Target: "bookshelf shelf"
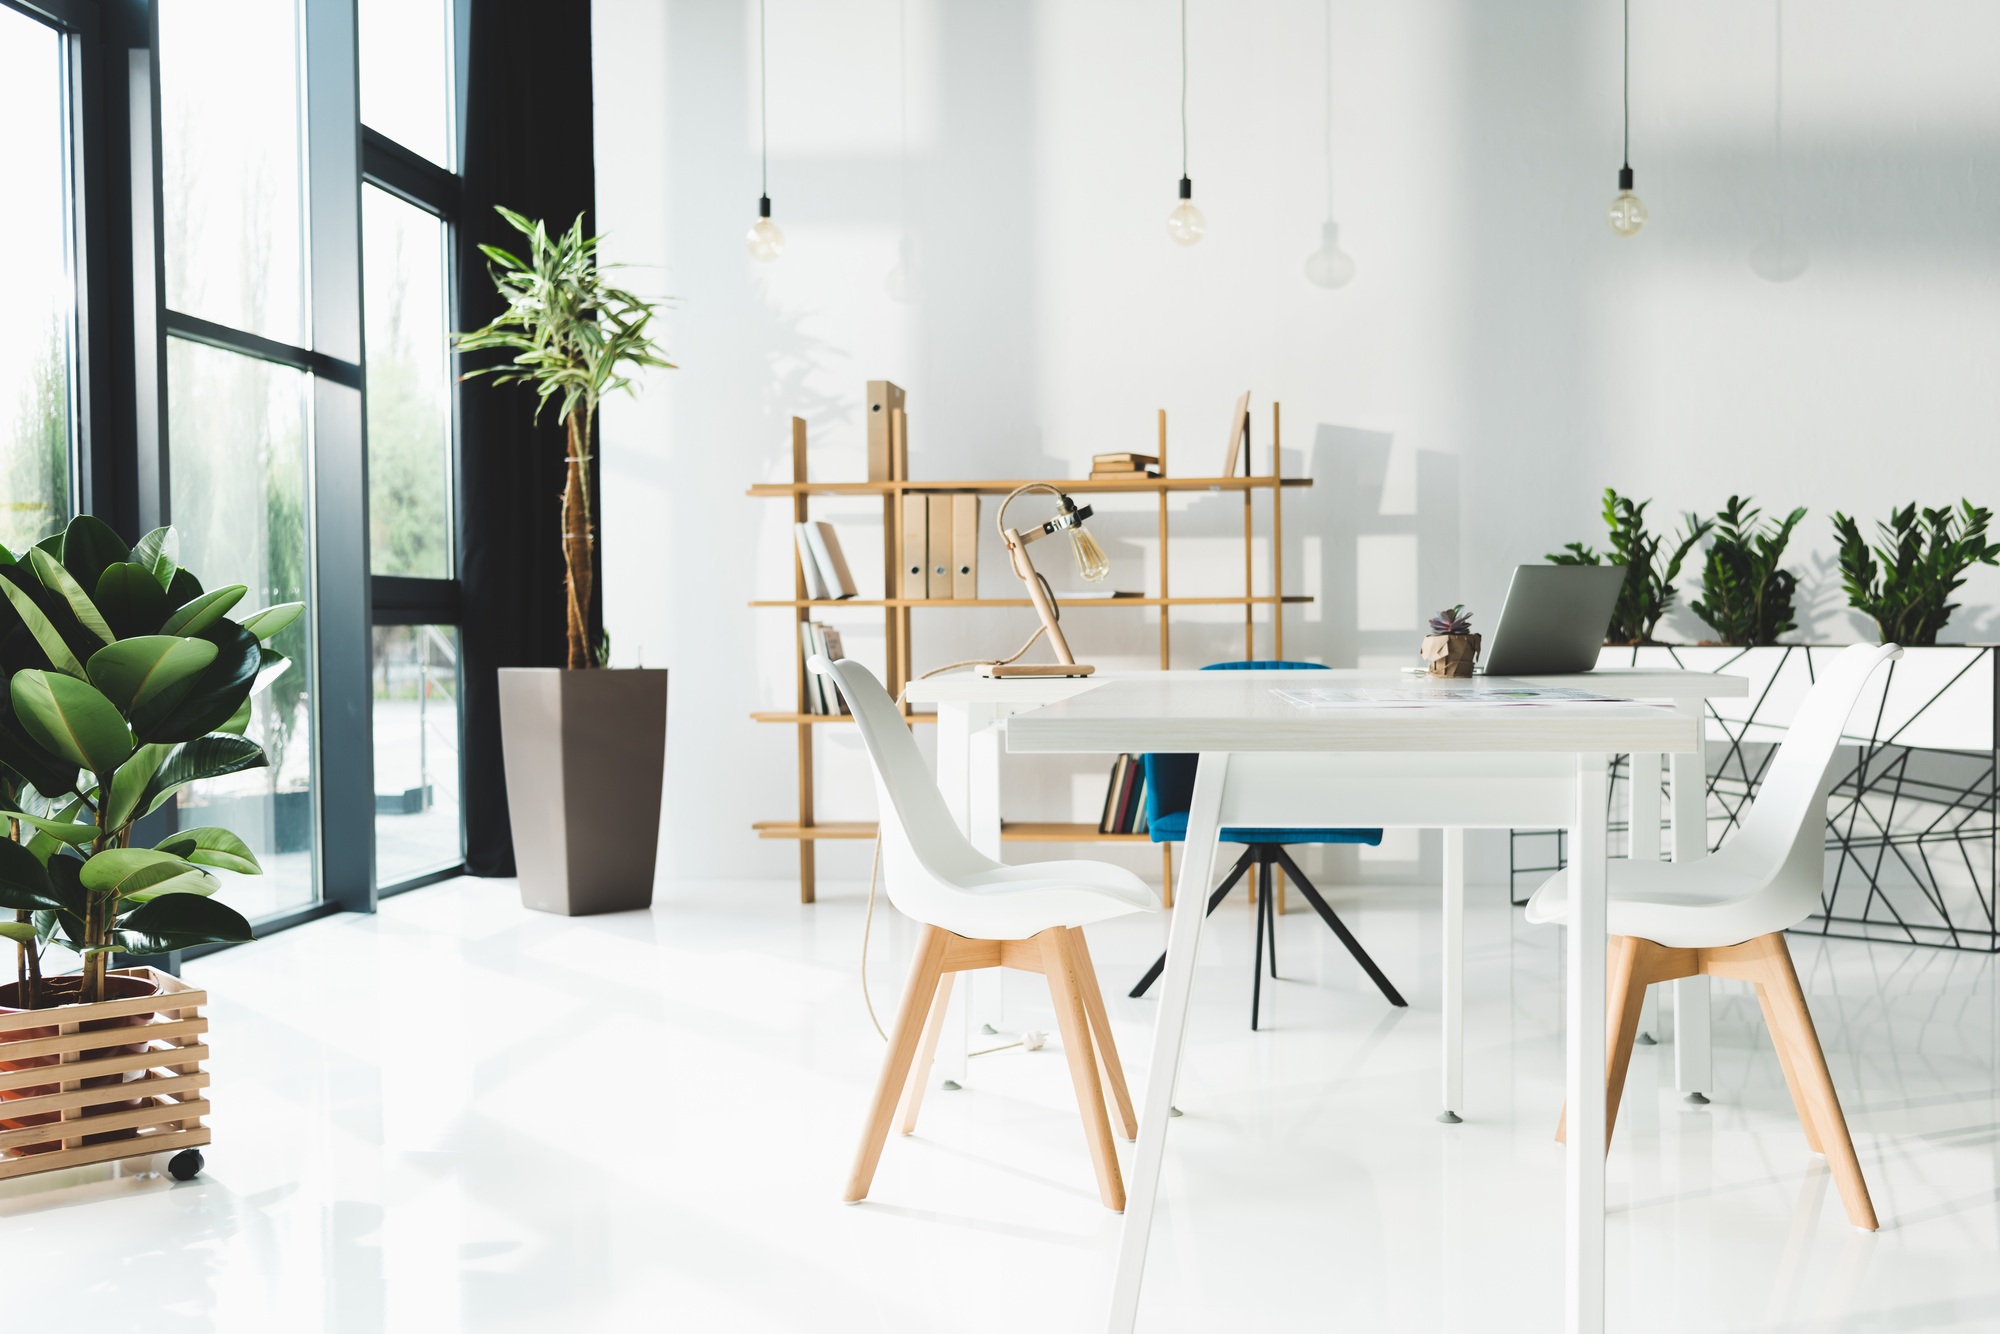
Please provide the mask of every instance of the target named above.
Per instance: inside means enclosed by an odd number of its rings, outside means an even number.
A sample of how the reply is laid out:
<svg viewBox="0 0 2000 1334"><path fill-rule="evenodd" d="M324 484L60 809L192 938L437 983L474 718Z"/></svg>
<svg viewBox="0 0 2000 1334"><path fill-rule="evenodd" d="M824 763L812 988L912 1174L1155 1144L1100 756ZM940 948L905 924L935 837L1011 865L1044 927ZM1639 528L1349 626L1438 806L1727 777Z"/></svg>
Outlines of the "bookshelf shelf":
<svg viewBox="0 0 2000 1334"><path fill-rule="evenodd" d="M1271 657L1283 658L1285 606L1310 603L1311 596L1284 593L1283 492L1313 485L1312 478L1282 476L1280 406L1272 404L1269 473L1257 474L1249 457L1249 415L1239 403L1241 442L1249 475L1224 477L1174 476L1045 480L1077 497L1122 493L1155 498L1157 518L1157 596L1061 600L1063 612L1101 608L1159 608L1158 662L1163 671L1172 665L1170 608L1241 607L1243 615L1243 657L1257 658L1257 607L1269 607L1267 646ZM805 421L792 418L792 481L755 484L744 493L751 498L789 501L793 524L808 523L812 498L861 497L879 500L883 539L882 590L898 590L904 561L901 516L905 496L954 494L1005 495L1036 479L822 481L808 478ZM1170 493L1239 493L1243 499L1242 593L1222 596L1173 596L1169 578ZM823 840L861 840L875 837L875 823L816 820L813 739L818 725L852 723L851 716L813 714L809 682L796 638L792 646L797 696L792 709L751 712L753 722L796 727L797 817L756 823L757 838L798 842L801 901L811 903L816 895L816 845ZM887 688L894 697L913 676L913 611L919 608L1024 608L1033 605L1027 597L814 599L807 596L806 572L795 549L793 598L752 600L751 608L786 608L801 626L829 609L879 612L883 618ZM1002 821L1002 839L1008 842L1149 843L1147 834L1102 834L1095 823ZM1258 494L1269 497L1268 592L1257 593L1256 518ZM1158 413L1160 472L1167 473L1166 413ZM901 458L901 409L890 413L894 458ZM1171 852L1162 844L1166 883L1172 887ZM935 716L904 712L911 724L935 723ZM1004 566L990 577L1012 578Z"/></svg>

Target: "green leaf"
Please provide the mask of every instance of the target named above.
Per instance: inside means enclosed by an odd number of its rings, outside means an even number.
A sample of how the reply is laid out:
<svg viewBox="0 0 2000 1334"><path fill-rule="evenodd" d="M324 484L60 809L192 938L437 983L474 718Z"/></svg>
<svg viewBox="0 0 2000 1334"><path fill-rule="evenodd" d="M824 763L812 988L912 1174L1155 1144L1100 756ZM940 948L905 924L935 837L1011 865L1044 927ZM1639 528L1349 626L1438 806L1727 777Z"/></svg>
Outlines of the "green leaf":
<svg viewBox="0 0 2000 1334"><path fill-rule="evenodd" d="M0 908L18 911L59 908L64 904L54 895L48 871L37 858L24 847L10 840L0 839Z"/></svg>
<svg viewBox="0 0 2000 1334"><path fill-rule="evenodd" d="M178 831L156 845L157 849L180 857L192 863L248 874L262 874L262 869L253 852L243 840L231 831L217 827L199 827Z"/></svg>
<svg viewBox="0 0 2000 1334"><path fill-rule="evenodd" d="M170 609L182 606L200 596L203 590L200 580L189 571L183 568L176 568L172 573L166 591Z"/></svg>
<svg viewBox="0 0 2000 1334"><path fill-rule="evenodd" d="M34 739L57 755L97 774L111 774L133 751L132 731L115 706L92 685L57 673L31 670L16 673L8 687L15 712Z"/></svg>
<svg viewBox="0 0 2000 1334"><path fill-rule="evenodd" d="M167 591L174 577L179 558L179 541L177 532L172 527L162 527L145 534L133 548L130 560L146 569L155 578L163 592Z"/></svg>
<svg viewBox="0 0 2000 1334"><path fill-rule="evenodd" d="M0 544L0 566L10 566L16 564L17 558L4 544Z"/></svg>
<svg viewBox="0 0 2000 1334"><path fill-rule="evenodd" d="M303 613L305 605L301 600L274 605L251 613L241 618L240 623L261 641L267 641L291 625Z"/></svg>
<svg viewBox="0 0 2000 1334"><path fill-rule="evenodd" d="M184 742L205 736L232 718L253 687L262 659L261 647L255 636L233 621L224 618L202 631L199 637L218 646L218 654L167 716L156 718L149 709L145 718L134 718L137 739L147 742Z"/></svg>
<svg viewBox="0 0 2000 1334"><path fill-rule="evenodd" d="M0 765L12 770L44 796L58 796L74 788L77 781L77 766L64 760L33 739L18 721L10 707L0 707Z"/></svg>
<svg viewBox="0 0 2000 1334"><path fill-rule="evenodd" d="M180 788L192 782L269 765L261 747L245 738L223 735L208 735L186 743L177 748L148 785L140 805L140 814L149 814Z"/></svg>
<svg viewBox="0 0 2000 1334"><path fill-rule="evenodd" d="M172 750L171 746L161 743L140 745L131 757L113 775L102 816L106 828L119 829L133 818L148 788Z"/></svg>
<svg viewBox="0 0 2000 1334"><path fill-rule="evenodd" d="M74 822L70 820L36 816L21 812L11 812L9 816L46 834L57 841L74 846L82 846L91 842L97 835L98 829L95 824Z"/></svg>
<svg viewBox="0 0 2000 1334"><path fill-rule="evenodd" d="M109 626L84 589L54 557L38 549L31 554L32 568L42 584L62 598L83 627L106 643L111 643L114 638Z"/></svg>
<svg viewBox="0 0 2000 1334"><path fill-rule="evenodd" d="M245 942L255 938L250 924L239 913L214 899L186 894L172 894L150 900L122 915L117 922L120 947L133 954L156 954L208 944Z"/></svg>
<svg viewBox="0 0 2000 1334"><path fill-rule="evenodd" d="M174 855L150 849L118 848L99 852L83 863L80 877L83 887L97 895L138 901L173 893L211 894L220 886L212 876Z"/></svg>
<svg viewBox="0 0 2000 1334"><path fill-rule="evenodd" d="M87 911L90 899L81 882L82 860L72 855L60 854L50 858L47 868L52 895L61 906L60 911L81 919ZM71 939L82 940L81 920Z"/></svg>
<svg viewBox="0 0 2000 1334"><path fill-rule="evenodd" d="M33 944L37 938L37 928L32 922L0 921L0 938L14 940L17 944L26 945Z"/></svg>
<svg viewBox="0 0 2000 1334"><path fill-rule="evenodd" d="M124 714L133 718L164 716L187 695L201 672L217 657L217 645L207 640L160 634L121 640L94 653L86 665L91 682Z"/></svg>
<svg viewBox="0 0 2000 1334"><path fill-rule="evenodd" d="M246 695L242 703L231 717L215 727L214 732L240 736L245 734L252 717L252 701L254 694L254 688L252 695Z"/></svg>
<svg viewBox="0 0 2000 1334"><path fill-rule="evenodd" d="M194 636L216 622L248 592L245 585L238 584L223 587L200 595L173 612L161 626L161 634Z"/></svg>
<svg viewBox="0 0 2000 1334"><path fill-rule="evenodd" d="M107 566L95 585L94 601L117 637L123 639L157 633L169 610L166 592L148 569L139 563L123 562Z"/></svg>
<svg viewBox="0 0 2000 1334"><path fill-rule="evenodd" d="M49 619L25 591L6 578L0 578L0 591L14 608L55 670L80 679L86 677L83 665Z"/></svg>
<svg viewBox="0 0 2000 1334"><path fill-rule="evenodd" d="M104 571L110 564L130 561L131 552L122 539L102 520L86 513L72 520L65 533L60 556L61 564L83 589L93 589Z"/></svg>

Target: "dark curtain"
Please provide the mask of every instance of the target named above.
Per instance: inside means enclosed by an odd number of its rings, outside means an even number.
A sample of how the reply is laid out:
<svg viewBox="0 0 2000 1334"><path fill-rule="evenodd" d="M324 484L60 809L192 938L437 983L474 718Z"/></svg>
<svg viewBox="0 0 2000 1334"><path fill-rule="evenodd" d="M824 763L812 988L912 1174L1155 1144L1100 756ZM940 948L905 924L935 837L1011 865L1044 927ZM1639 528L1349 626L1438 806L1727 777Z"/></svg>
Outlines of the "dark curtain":
<svg viewBox="0 0 2000 1334"><path fill-rule="evenodd" d="M551 409L534 423L535 397L526 386L497 387L484 378L463 385L461 398L463 788L467 870L473 875L508 876L515 873L500 733L497 668L512 666L562 667L566 657L560 506L566 467L564 434ZM482 326L502 311L476 244L487 242L524 255L523 241L493 210L497 203L562 229L583 212L587 231L595 234L590 7L588 0L480 0L471 10L458 284L461 329ZM590 607L593 643L601 621L599 575ZM593 510L598 492L593 446ZM462 370L482 363L466 356Z"/></svg>

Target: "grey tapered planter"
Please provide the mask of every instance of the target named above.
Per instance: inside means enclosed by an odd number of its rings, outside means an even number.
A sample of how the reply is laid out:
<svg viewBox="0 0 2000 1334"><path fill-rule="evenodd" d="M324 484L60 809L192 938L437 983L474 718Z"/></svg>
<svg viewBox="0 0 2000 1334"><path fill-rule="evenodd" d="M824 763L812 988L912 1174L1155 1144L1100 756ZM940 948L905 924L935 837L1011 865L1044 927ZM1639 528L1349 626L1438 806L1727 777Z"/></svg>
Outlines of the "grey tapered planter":
<svg viewBox="0 0 2000 1334"><path fill-rule="evenodd" d="M498 672L503 748L513 840L522 903L527 908L570 916L648 908L651 902L663 782L668 672L661 669L610 669L502 668Z"/></svg>

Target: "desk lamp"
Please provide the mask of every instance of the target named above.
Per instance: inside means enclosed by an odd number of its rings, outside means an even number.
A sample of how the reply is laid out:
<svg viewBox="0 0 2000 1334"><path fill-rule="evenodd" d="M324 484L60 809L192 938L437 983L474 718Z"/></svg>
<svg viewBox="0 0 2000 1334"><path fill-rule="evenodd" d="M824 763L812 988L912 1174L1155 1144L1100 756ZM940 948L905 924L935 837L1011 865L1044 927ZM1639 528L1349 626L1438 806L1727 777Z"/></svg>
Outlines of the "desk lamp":
<svg viewBox="0 0 2000 1334"><path fill-rule="evenodd" d="M1035 568L1026 548L1031 542L1060 531L1069 533L1082 579L1095 583L1107 577L1110 567L1103 551L1082 525L1093 514L1090 505L1079 506L1066 494L1046 483L1030 483L1011 492L1001 504L996 521L1016 575L1025 583L1042 625L1036 635L1013 658L1019 658L1036 639L1045 633L1058 661L1051 664L1018 664L1011 658L1002 663L980 664L980 675L992 677L1078 677L1092 675L1095 666L1076 663L1059 624L1060 611L1046 579ZM1030 491L1045 492L1057 498L1059 510L1054 519L1020 530L1007 526L1007 510L1014 500Z"/></svg>

